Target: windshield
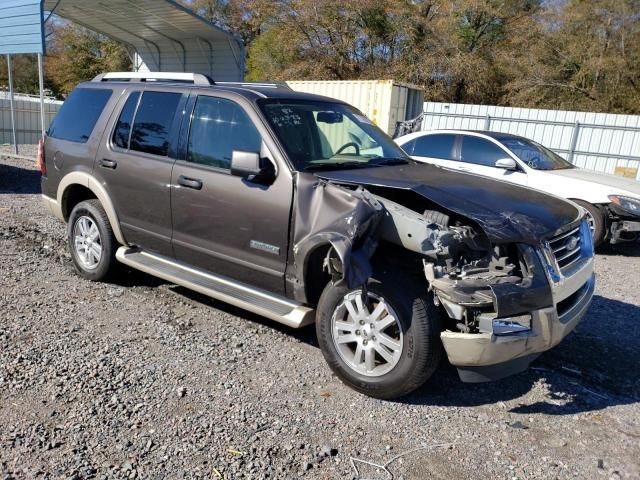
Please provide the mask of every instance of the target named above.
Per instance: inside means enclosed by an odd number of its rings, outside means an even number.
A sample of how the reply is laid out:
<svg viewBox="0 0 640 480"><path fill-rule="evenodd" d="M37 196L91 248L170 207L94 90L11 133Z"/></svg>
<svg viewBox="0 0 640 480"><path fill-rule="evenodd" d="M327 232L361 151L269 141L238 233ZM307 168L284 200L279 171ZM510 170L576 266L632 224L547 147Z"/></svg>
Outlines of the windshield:
<svg viewBox="0 0 640 480"><path fill-rule="evenodd" d="M390 138L355 108L339 103L303 100L270 99L259 101L260 107L286 150L296 170L305 171L371 167L385 165L409 163L410 159Z"/></svg>
<svg viewBox="0 0 640 480"><path fill-rule="evenodd" d="M564 159L554 152L543 146L533 141L521 138L510 137L499 139L503 145L509 149L520 159L527 164L530 168L538 170L556 170L574 168L574 165Z"/></svg>

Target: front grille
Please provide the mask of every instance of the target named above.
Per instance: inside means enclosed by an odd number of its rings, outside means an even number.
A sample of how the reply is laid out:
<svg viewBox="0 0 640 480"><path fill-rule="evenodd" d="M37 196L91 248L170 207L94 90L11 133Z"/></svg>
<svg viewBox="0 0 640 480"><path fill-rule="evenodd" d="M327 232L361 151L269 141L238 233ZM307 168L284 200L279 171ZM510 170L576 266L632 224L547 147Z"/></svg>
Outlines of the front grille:
<svg viewBox="0 0 640 480"><path fill-rule="evenodd" d="M552 238L549 242L549 246L561 271L565 271L569 267L581 258L582 242L580 227L576 227L576 228Z"/></svg>

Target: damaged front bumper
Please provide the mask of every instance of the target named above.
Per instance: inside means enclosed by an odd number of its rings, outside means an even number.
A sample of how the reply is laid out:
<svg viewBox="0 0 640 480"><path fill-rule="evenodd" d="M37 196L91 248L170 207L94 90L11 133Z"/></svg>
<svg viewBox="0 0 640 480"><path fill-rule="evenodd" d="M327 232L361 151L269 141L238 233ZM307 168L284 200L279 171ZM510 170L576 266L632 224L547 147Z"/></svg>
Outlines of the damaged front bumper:
<svg viewBox="0 0 640 480"><path fill-rule="evenodd" d="M612 223L610 229L610 243L614 244L622 242L626 242L636 240L640 234L640 221L630 220L618 220L613 222Z"/></svg>
<svg viewBox="0 0 640 480"><path fill-rule="evenodd" d="M543 352L552 348L571 332L584 316L591 302L595 287L595 275L593 271L593 257L586 258L570 272L556 279L550 278L553 306L530 311L530 329L523 331L516 329L511 333L495 332L464 333L448 331L442 332L441 338L450 363L457 367L461 380L468 382L478 382L496 380L525 370L533 360Z"/></svg>

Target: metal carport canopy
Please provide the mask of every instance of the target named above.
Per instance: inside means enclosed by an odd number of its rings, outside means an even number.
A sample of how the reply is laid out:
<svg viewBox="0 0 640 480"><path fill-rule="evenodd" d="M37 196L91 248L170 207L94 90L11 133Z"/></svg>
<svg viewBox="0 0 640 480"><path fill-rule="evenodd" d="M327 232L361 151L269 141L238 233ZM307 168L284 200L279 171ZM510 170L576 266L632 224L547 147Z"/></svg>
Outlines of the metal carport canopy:
<svg viewBox="0 0 640 480"><path fill-rule="evenodd" d="M105 35L126 45L137 54L135 69L142 71L164 71L193 72L207 74L215 80L226 81L242 81L244 74L244 48L241 40L232 34L221 29L172 0L45 0L44 9L80 25Z"/></svg>

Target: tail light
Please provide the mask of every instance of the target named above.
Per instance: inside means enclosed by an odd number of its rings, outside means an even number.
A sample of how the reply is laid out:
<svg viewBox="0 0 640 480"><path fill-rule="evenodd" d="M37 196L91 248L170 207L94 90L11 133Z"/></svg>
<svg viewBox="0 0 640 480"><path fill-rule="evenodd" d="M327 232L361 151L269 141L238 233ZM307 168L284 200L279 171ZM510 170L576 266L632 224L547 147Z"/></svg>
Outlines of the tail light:
<svg viewBox="0 0 640 480"><path fill-rule="evenodd" d="M44 140L41 138L38 143L37 157L36 162L36 166L39 170L42 176L46 176L47 170L46 164L44 156Z"/></svg>

